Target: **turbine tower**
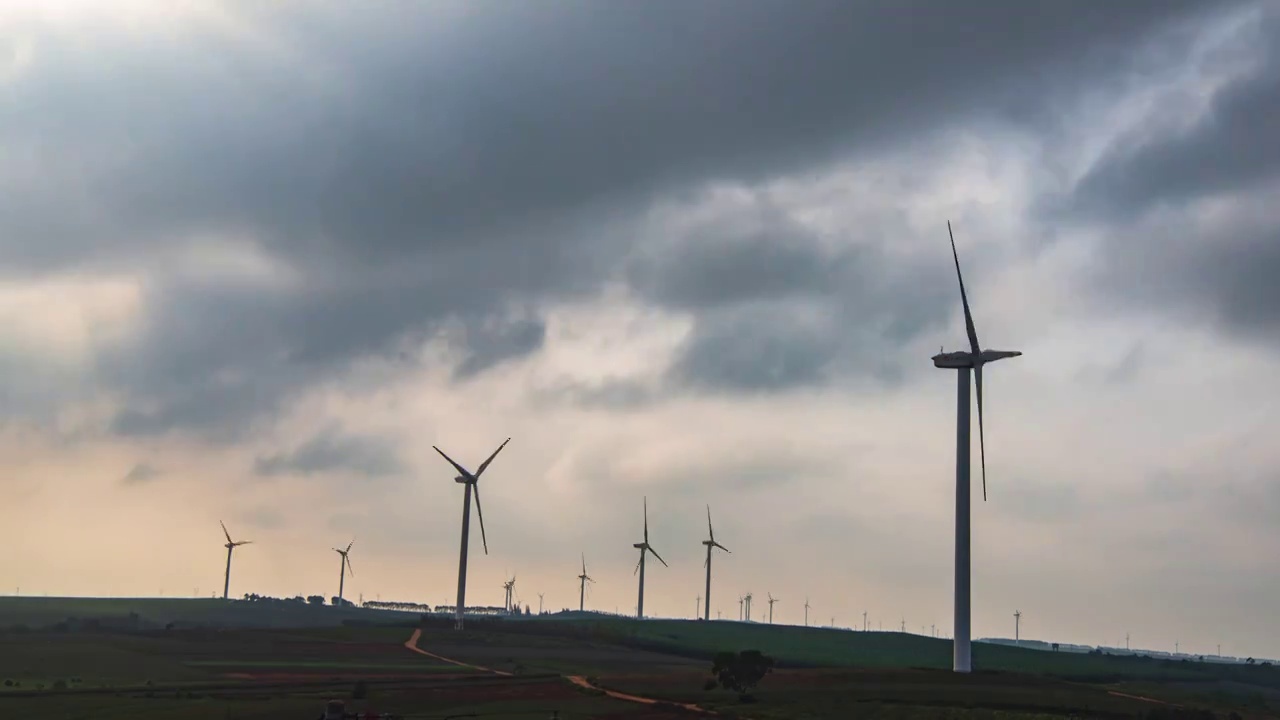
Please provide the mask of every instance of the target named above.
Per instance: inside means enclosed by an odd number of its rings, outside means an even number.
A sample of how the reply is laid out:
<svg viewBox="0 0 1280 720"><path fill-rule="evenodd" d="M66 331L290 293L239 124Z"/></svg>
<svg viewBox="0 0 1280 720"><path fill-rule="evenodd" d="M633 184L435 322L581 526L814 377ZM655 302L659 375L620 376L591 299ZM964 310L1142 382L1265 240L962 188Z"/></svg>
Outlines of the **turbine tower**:
<svg viewBox="0 0 1280 720"><path fill-rule="evenodd" d="M640 550L640 559L633 574L639 573L639 589L637 609L637 618L643 618L644 598L645 562L647 553L652 553L664 566L669 567L657 552L653 550L649 544L647 521L647 497L644 497L644 521L643 542L634 544L633 547Z"/></svg>
<svg viewBox="0 0 1280 720"><path fill-rule="evenodd" d="M487 556L487 539L485 535L480 497L478 491L478 482L483 473L510 440L508 437L479 467L474 474L465 469L437 447L432 447L459 472L454 481L465 485L462 523L457 599L455 610L455 628L459 630L463 629L465 604L465 595L471 497L475 494L477 514L480 523L484 550Z"/></svg>
<svg viewBox="0 0 1280 720"><path fill-rule="evenodd" d="M544 593L538 593L539 601L539 615L543 615L543 605Z"/></svg>
<svg viewBox="0 0 1280 720"><path fill-rule="evenodd" d="M751 608L753 596L751 592L747 592L744 597L745 605L745 620L750 623L751 620Z"/></svg>
<svg viewBox="0 0 1280 720"><path fill-rule="evenodd" d="M740 596L739 601L740 611L740 615L739 620L742 621L745 619L744 610L745 596Z"/></svg>
<svg viewBox="0 0 1280 720"><path fill-rule="evenodd" d="M333 548L334 551L340 555L340 581L338 597L339 603L341 606L344 593L344 587L345 577L348 571L354 577L354 572L350 565L349 556L350 549L354 543L354 538L345 549Z"/></svg>
<svg viewBox="0 0 1280 720"><path fill-rule="evenodd" d="M229 596L229 578L230 574L232 553L235 548L243 545L252 544L252 541L233 541L224 523L220 521L225 536L227 541L225 545L227 552L227 558L224 583L224 592L223 599L226 600Z"/></svg>
<svg viewBox="0 0 1280 720"><path fill-rule="evenodd" d="M1015 645L1020 645L1020 619L1021 615L1020 611L1015 611L1014 615L1015 621Z"/></svg>
<svg viewBox="0 0 1280 720"><path fill-rule="evenodd" d="M806 597L804 608L805 614L805 626L808 627L808 614L811 606L810 606L808 598Z"/></svg>
<svg viewBox="0 0 1280 720"><path fill-rule="evenodd" d="M779 600L775 598L768 592L768 600L767 600L769 608L768 613L768 623L772 625L772 613L774 604Z"/></svg>
<svg viewBox="0 0 1280 720"><path fill-rule="evenodd" d="M977 397L984 502L986 498L985 459L985 444L983 426L983 396L982 369L984 365L998 360L1020 356L1020 351L983 350L980 346L964 287L953 234L948 221L948 228L961 296L969 350L949 353L941 352L932 358L937 368L957 370L957 425L954 611L953 671L966 673L971 671L970 616L970 416L970 374L972 370Z"/></svg>
<svg viewBox="0 0 1280 720"><path fill-rule="evenodd" d="M580 612L584 611L585 592L586 584L589 582L596 582L588 576L585 565L585 553L582 556L582 573L577 577L580 581Z"/></svg>
<svg viewBox="0 0 1280 720"><path fill-rule="evenodd" d="M709 539L701 542L706 546L706 559L705 563L706 573L706 588L704 600L704 620L709 621L711 594L711 568L712 552L714 548L719 548L727 552L731 552L724 546L715 540L712 527L710 511L708 504L707 509Z"/></svg>

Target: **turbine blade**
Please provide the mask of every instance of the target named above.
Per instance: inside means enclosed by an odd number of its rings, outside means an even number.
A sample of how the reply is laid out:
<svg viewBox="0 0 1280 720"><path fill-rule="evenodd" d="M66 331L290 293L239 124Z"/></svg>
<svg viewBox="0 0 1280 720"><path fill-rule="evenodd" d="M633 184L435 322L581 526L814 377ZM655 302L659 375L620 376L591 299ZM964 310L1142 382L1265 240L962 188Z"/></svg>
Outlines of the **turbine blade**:
<svg viewBox="0 0 1280 720"><path fill-rule="evenodd" d="M648 541L647 513L647 496L643 499L644 505L644 542L647 543Z"/></svg>
<svg viewBox="0 0 1280 720"><path fill-rule="evenodd" d="M582 571L584 575L586 574L585 561L585 553L583 553L582 556Z"/></svg>
<svg viewBox="0 0 1280 720"><path fill-rule="evenodd" d="M707 515L708 523L709 539L714 542L714 533L712 527L711 517L709 505L707 507Z"/></svg>
<svg viewBox="0 0 1280 720"><path fill-rule="evenodd" d="M664 566L669 567L667 564L656 551L651 548L646 548L649 552L653 554Z"/></svg>
<svg viewBox="0 0 1280 720"><path fill-rule="evenodd" d="M433 449L452 465L463 478L474 479L473 475L436 446L433 446Z"/></svg>
<svg viewBox="0 0 1280 720"><path fill-rule="evenodd" d="M640 568L640 566L643 561L643 552L642 550L641 559L637 564L634 570L633 571L633 575L637 575Z"/></svg>
<svg viewBox="0 0 1280 720"><path fill-rule="evenodd" d="M224 535L225 535L228 542L229 543L233 542L231 537L224 523L220 521L221 526L224 531Z"/></svg>
<svg viewBox="0 0 1280 720"><path fill-rule="evenodd" d="M479 520L482 536L482 542L486 556L487 554L487 541L484 524L478 484L473 482L472 484L476 502L476 509Z"/></svg>
<svg viewBox="0 0 1280 720"><path fill-rule="evenodd" d="M253 544L253 541L238 541L233 543L233 545L238 546L250 544Z"/></svg>
<svg viewBox="0 0 1280 720"><path fill-rule="evenodd" d="M726 547L718 543L713 544L724 551L730 553L732 552Z"/></svg>
<svg viewBox="0 0 1280 720"><path fill-rule="evenodd" d="M479 479L486 469L497 456L510 440L512 438L507 438L478 468L475 474L476 479Z"/></svg>
<svg viewBox="0 0 1280 720"><path fill-rule="evenodd" d="M353 539L348 545L345 552L349 552L354 543L354 537Z"/></svg>
<svg viewBox="0 0 1280 720"><path fill-rule="evenodd" d="M984 503L987 498L986 488L985 465L985 444L983 422L983 401L982 378L982 364L977 362L974 366L974 375L975 379L979 424L981 469L982 477L983 497Z"/></svg>
<svg viewBox="0 0 1280 720"><path fill-rule="evenodd" d="M350 561L348 555L344 555L344 558L346 565L348 571L351 576L354 576L354 571Z"/></svg>
<svg viewBox="0 0 1280 720"><path fill-rule="evenodd" d="M959 264L958 257L950 222L948 220L948 228L961 294L967 334L970 344L975 364L981 360L981 351L965 290Z"/></svg>

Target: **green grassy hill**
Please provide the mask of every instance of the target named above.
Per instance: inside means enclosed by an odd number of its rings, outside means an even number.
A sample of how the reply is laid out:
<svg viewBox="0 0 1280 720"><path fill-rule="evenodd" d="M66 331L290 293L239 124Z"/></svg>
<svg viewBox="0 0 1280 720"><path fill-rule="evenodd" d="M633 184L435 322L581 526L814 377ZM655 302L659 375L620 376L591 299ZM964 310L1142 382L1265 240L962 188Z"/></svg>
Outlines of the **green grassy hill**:
<svg viewBox="0 0 1280 720"><path fill-rule="evenodd" d="M134 614L138 624L144 627L163 626L169 624L197 626L284 628L336 626L350 620L383 623L413 623L419 614L398 611L310 605L299 603L228 601L217 599L163 598L4 597L0 597L0 629L23 627L31 629L47 628L72 618L103 621L112 624L128 624Z"/></svg>
<svg viewBox="0 0 1280 720"><path fill-rule="evenodd" d="M859 632L822 628L723 621L709 622L651 619L639 620L609 616L577 617L538 624L563 626L566 632L675 654L708 657L721 650L758 649L790 667L842 667L946 669L952 666L952 641L894 632ZM1262 686L1280 688L1280 668L1152 659L1141 657L1043 651L997 644L975 643L973 649L974 670L1030 673L1086 682L1108 682L1124 680L1190 681L1240 681Z"/></svg>

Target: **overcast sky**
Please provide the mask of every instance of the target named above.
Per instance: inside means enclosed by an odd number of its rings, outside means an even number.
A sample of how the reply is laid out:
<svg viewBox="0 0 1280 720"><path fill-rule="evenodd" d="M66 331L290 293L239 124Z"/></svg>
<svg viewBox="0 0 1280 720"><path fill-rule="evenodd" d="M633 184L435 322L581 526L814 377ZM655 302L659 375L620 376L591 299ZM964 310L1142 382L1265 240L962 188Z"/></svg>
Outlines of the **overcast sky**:
<svg viewBox="0 0 1280 720"><path fill-rule="evenodd" d="M4 2L0 3L0 456L5 593L177 595L221 591L224 554L218 520L251 544L236 552L231 594L336 593L338 557L328 549L355 539L348 596L447 603L454 599L462 490L432 444L474 467L507 436L514 438L481 481L490 554L482 554L474 523L468 602L501 605L503 577L517 572L517 596L535 608L576 605L580 552L594 578L590 607L632 612L643 497L648 496L652 544L672 566L649 565L647 612L691 617L701 588L706 504L731 555L717 556L712 609L736 618L739 594L776 595L775 621L801 623L806 596L815 621L952 628L955 381L929 358L966 345L945 222L952 221L982 344L1026 353L986 372L989 501L973 503L974 636L1012 636L1016 609L1026 637L1173 650L1280 656L1280 448L1275 441L1280 412L1280 2L1168 0L1114 2L651 0L647 2Z"/></svg>

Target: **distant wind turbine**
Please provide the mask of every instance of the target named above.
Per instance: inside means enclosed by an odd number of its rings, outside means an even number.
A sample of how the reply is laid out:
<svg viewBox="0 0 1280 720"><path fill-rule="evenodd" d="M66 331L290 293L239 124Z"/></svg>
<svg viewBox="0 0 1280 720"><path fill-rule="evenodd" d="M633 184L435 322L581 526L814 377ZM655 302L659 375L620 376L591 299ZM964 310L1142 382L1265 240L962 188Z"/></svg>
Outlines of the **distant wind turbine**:
<svg viewBox="0 0 1280 720"><path fill-rule="evenodd" d="M539 601L539 615L543 614L543 605L544 593L538 593Z"/></svg>
<svg viewBox="0 0 1280 720"><path fill-rule="evenodd" d="M465 596L471 496L475 493L477 514L480 523L484 550L487 556L487 540L485 534L481 504L478 488L478 482L483 473L510 440L508 437L479 467L474 474L455 461L437 447L432 447L459 472L454 481L464 484L465 488L461 534L458 587L455 614L455 629L463 630L465 605Z"/></svg>
<svg viewBox="0 0 1280 720"><path fill-rule="evenodd" d="M653 550L649 544L649 539L647 523L647 497L644 497L644 519L643 542L634 544L633 547L640 550L640 556L639 561L633 574L638 573L639 581L638 603L636 612L638 618L643 618L644 604L645 562L647 553L652 553L665 567L669 567L657 552Z"/></svg>
<svg viewBox="0 0 1280 720"><path fill-rule="evenodd" d="M773 607L775 603L779 601L779 599L775 598L768 592L768 600L767 600L769 608L768 623L772 625L772 619Z"/></svg>
<svg viewBox="0 0 1280 720"><path fill-rule="evenodd" d="M747 592L744 597L745 603L745 620L750 623L751 620L751 610L753 595L751 592Z"/></svg>
<svg viewBox="0 0 1280 720"><path fill-rule="evenodd" d="M235 548L243 545L252 544L252 541L233 541L224 523L220 521L225 536L227 541L225 545L227 552L227 557L224 584L224 592L223 599L226 600L229 596L229 581L231 565L232 553Z"/></svg>
<svg viewBox="0 0 1280 720"><path fill-rule="evenodd" d="M1015 645L1020 645L1020 622L1021 612L1016 610L1014 614L1015 622Z"/></svg>
<svg viewBox="0 0 1280 720"><path fill-rule="evenodd" d="M985 447L983 424L983 396L982 369L985 364L1022 355L1020 351L983 350L979 343L963 282L951 225L947 223L960 289L969 350L949 353L941 352L932 358L937 368L957 370L957 415L955 565L954 598L955 630L953 645L953 671L964 673L971 672L970 605L970 417L970 370L973 374L977 398L984 502L986 498Z"/></svg>
<svg viewBox="0 0 1280 720"><path fill-rule="evenodd" d="M707 513L709 538L701 543L706 546L706 558L705 562L706 574L706 588L704 600L704 620L709 620L710 612L711 590L711 562L713 549L718 548L723 550L728 553L731 552L724 546L715 540L712 526L710 510L708 504Z"/></svg>
<svg viewBox="0 0 1280 720"><path fill-rule="evenodd" d="M806 596L804 607L805 617L805 626L808 627L808 616L810 608L809 600Z"/></svg>
<svg viewBox="0 0 1280 720"><path fill-rule="evenodd" d="M587 582L595 583L595 581L588 576L585 565L585 553L582 556L582 574L578 576L580 583L580 612L584 611L585 591Z"/></svg>
<svg viewBox="0 0 1280 720"><path fill-rule="evenodd" d="M506 611L509 615L518 610L515 602L514 593L514 588L516 580L515 573L511 580L504 582L503 585L505 592L505 603Z"/></svg>
<svg viewBox="0 0 1280 720"><path fill-rule="evenodd" d="M345 549L332 548L334 551L340 555L340 583L338 596L339 604L341 606L344 593L344 587L345 577L348 571L354 577L354 572L349 559L349 553L354 543L354 538Z"/></svg>

